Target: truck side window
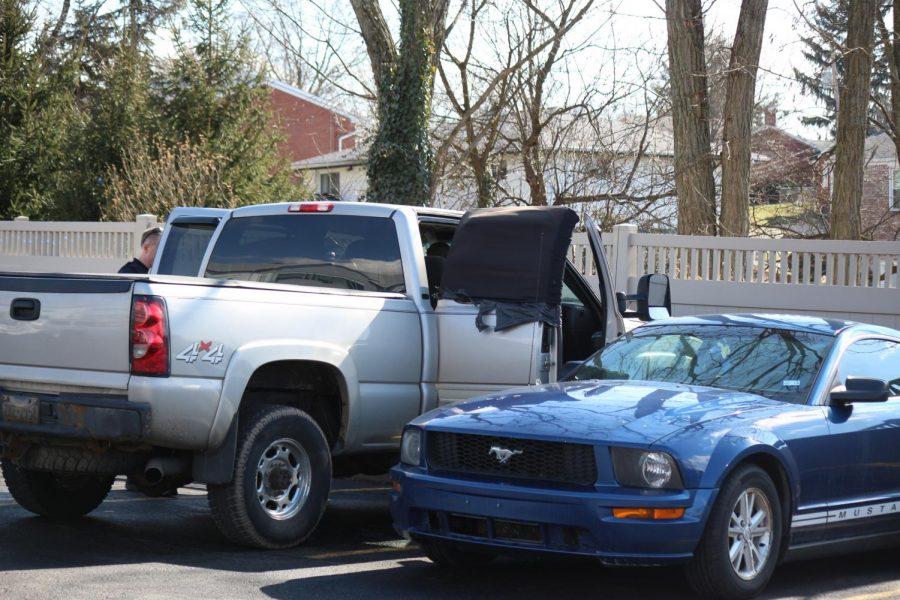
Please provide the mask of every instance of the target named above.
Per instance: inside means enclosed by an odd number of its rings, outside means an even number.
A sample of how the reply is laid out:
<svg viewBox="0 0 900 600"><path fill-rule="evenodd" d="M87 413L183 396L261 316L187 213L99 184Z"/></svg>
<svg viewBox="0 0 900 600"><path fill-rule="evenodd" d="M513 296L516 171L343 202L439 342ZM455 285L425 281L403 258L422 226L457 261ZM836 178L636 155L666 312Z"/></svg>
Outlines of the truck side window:
<svg viewBox="0 0 900 600"><path fill-rule="evenodd" d="M193 223L176 221L170 225L170 230L159 263L157 273L169 275L197 276L201 263L218 222Z"/></svg>
<svg viewBox="0 0 900 600"><path fill-rule="evenodd" d="M292 214L232 218L224 227L210 257L206 277L353 290L403 293L405 289L399 245L394 222L388 218L341 215Z"/></svg>

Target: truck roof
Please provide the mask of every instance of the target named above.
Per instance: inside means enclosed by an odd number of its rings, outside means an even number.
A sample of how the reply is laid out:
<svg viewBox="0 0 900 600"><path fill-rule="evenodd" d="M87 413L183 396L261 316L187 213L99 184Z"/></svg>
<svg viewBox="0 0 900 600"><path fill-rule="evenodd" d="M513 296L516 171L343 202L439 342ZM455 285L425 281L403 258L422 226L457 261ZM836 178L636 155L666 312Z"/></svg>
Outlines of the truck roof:
<svg viewBox="0 0 900 600"><path fill-rule="evenodd" d="M337 214L365 214L373 216L386 216L398 210L410 211L418 215L459 219L464 213L460 211L420 206L395 205L389 204L349 202L341 201L316 201L315 203L334 206L329 212ZM235 217L250 216L257 216L287 212L291 206L297 206L300 202L284 202L249 205L232 209L210 208L180 207L173 210L173 216L201 216L205 214L217 217L221 217L228 213Z"/></svg>

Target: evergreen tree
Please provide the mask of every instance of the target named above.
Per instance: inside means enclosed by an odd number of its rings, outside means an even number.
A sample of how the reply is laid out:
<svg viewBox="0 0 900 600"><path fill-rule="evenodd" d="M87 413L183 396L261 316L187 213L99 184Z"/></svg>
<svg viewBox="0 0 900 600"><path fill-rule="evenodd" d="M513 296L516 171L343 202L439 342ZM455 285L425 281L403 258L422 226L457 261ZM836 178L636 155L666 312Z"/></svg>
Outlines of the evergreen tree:
<svg viewBox="0 0 900 600"><path fill-rule="evenodd" d="M34 7L25 0L0 0L0 217L8 218L20 215L39 216L52 208L66 184L64 166L67 161L71 133L81 125L72 94L77 77L77 71L70 62L63 62L50 69L47 57L47 47L38 28Z"/></svg>
<svg viewBox="0 0 900 600"><path fill-rule="evenodd" d="M85 0L72 10L73 17L59 37L60 54L78 59L82 73L82 80L86 84L85 91L89 93L91 84L103 83L106 72L114 63L119 61L122 51L147 53L150 49L152 36L167 17L172 16L184 6L184 0L120 0L113 2L106 0Z"/></svg>
<svg viewBox="0 0 900 600"><path fill-rule="evenodd" d="M795 76L805 92L811 94L825 105L825 115L802 117L803 124L829 128L830 133L835 132L838 91L844 82L846 65L843 55L845 51L850 0L816 0L810 18L811 32L801 38L804 46L803 55L813 65L808 73L795 68ZM890 131L889 120L879 106L890 107L890 67L884 44L876 44L872 71L869 108L869 122L873 129ZM876 19L884 19L892 4L892 0L870 0L879 4ZM838 78L834 82L835 72Z"/></svg>
<svg viewBox="0 0 900 600"><path fill-rule="evenodd" d="M120 169L126 152L136 144L152 140L158 127L158 119L150 104L150 60L142 50L133 48L124 40L115 54L108 57L104 64L99 65L97 81L86 83L82 91L85 98L83 110L86 122L72 148L72 182L54 214L54 218L79 220L97 220L101 215L109 169Z"/></svg>
<svg viewBox="0 0 900 600"><path fill-rule="evenodd" d="M176 36L177 55L158 76L156 97L163 126L162 135L172 143L188 142L202 149L207 155L220 157L218 168L221 182L245 203L284 200L296 192L291 184L289 165L278 153L279 135L274 122L262 73L251 52L249 39L245 32L233 33L228 17L228 0L191 0L187 17L187 39L181 34Z"/></svg>

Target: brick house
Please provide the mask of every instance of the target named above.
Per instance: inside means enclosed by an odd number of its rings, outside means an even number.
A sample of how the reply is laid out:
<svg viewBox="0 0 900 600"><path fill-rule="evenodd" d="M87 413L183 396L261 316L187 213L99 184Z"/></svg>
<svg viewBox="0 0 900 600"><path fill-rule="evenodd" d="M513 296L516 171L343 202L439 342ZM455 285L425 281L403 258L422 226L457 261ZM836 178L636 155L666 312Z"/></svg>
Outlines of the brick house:
<svg viewBox="0 0 900 600"><path fill-rule="evenodd" d="M358 118L319 97L282 82L268 81L271 102L277 125L281 129L285 138L281 144L281 152L290 161L296 172L296 164L319 156L349 151L356 147ZM341 183L339 175L329 172L317 173L318 177L308 178L307 183L314 192L327 196L341 196Z"/></svg>
<svg viewBox="0 0 900 600"><path fill-rule="evenodd" d="M788 232L804 235L824 235L827 231L832 186L833 152L834 142L803 139L777 127L773 115L767 115L766 125L754 131L752 139L753 161L751 168L751 201L757 214L766 214L759 210L764 205L772 205L767 220L781 228L781 234ZM864 182L861 203L862 232L865 238L880 240L900 240L900 165L893 140L883 133L866 138L864 156ZM764 222L760 228L765 235L778 235L775 226L765 227Z"/></svg>
<svg viewBox="0 0 900 600"><path fill-rule="evenodd" d="M769 116L767 124L752 133L751 142L752 159L751 168L751 204L771 204L783 202L792 202L805 198L827 199L830 183L826 161L823 158L823 152L834 144L830 141L823 141L808 140L792 134L776 126L773 118Z"/></svg>
<svg viewBox="0 0 900 600"><path fill-rule="evenodd" d="M877 240L900 240L900 165L893 140L885 133L867 137L865 147L865 165L861 209L862 229L865 236Z"/></svg>

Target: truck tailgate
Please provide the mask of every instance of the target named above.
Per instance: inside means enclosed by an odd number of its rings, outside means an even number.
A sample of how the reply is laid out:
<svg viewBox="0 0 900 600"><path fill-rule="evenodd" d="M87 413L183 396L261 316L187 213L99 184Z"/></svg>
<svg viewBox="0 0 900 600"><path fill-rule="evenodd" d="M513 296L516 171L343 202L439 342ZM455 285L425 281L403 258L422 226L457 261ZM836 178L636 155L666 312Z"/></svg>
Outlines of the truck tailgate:
<svg viewBox="0 0 900 600"><path fill-rule="evenodd" d="M84 275L12 274L0 274L0 364L125 373L129 372L129 339L131 296L134 279L120 276Z"/></svg>

